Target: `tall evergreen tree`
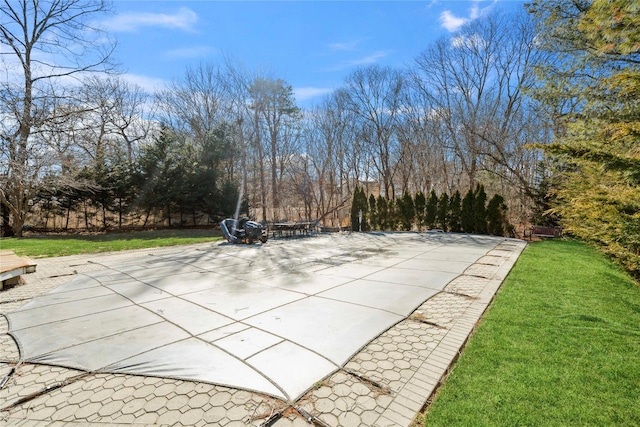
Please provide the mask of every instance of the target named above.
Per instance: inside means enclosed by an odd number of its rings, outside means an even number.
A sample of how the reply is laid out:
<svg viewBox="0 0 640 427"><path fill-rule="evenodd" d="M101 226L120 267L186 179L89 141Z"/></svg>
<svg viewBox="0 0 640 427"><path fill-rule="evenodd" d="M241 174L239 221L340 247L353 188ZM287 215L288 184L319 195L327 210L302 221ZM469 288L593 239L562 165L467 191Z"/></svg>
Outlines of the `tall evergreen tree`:
<svg viewBox="0 0 640 427"><path fill-rule="evenodd" d="M490 200L487 206L487 228L488 234L499 236L504 236L507 230L507 225L508 225L506 213L507 207L502 196L495 194Z"/></svg>
<svg viewBox="0 0 640 427"><path fill-rule="evenodd" d="M387 199L380 194L377 199L376 207L377 207L379 225L379 229L383 231L389 229L387 228L389 221L389 213Z"/></svg>
<svg viewBox="0 0 640 427"><path fill-rule="evenodd" d="M460 217L461 219L461 228L463 232L468 233L476 233L475 224L474 208L475 206L474 195L474 191L470 188L462 200Z"/></svg>
<svg viewBox="0 0 640 427"><path fill-rule="evenodd" d="M380 221L378 212L376 204L376 200L375 195L371 194L368 199L369 211L368 210L369 218L369 223L371 230L378 230Z"/></svg>
<svg viewBox="0 0 640 427"><path fill-rule="evenodd" d="M398 212L401 226L403 231L407 231L411 230L415 216L415 209L413 199L409 193L405 192L402 197L403 198L397 200Z"/></svg>
<svg viewBox="0 0 640 427"><path fill-rule="evenodd" d="M449 202L449 197L447 193L443 192L440 197L438 201L438 205L436 219L436 225L444 231L448 231L449 223L449 211L450 207Z"/></svg>
<svg viewBox="0 0 640 427"><path fill-rule="evenodd" d="M462 232L461 217L461 196L459 190L456 191L451 197L449 201L449 230L453 232Z"/></svg>
<svg viewBox="0 0 640 427"><path fill-rule="evenodd" d="M598 245L607 253L613 256L636 276L640 277L640 135L640 109L637 104L640 97L640 2L627 0L591 1L535 0L529 6L540 27L539 48L552 53L557 60L538 64L537 73L541 81L535 94L549 109L555 120L555 143L541 147L560 166L557 170L558 182L556 213L560 214L562 225L572 234Z"/></svg>
<svg viewBox="0 0 640 427"><path fill-rule="evenodd" d="M483 234L487 234L487 226L486 203L487 196L483 185L478 183L474 192L473 206L474 228L475 233Z"/></svg>
<svg viewBox="0 0 640 427"><path fill-rule="evenodd" d="M393 199L389 199L387 203L387 220L385 225L385 229L391 231L396 231L398 227L399 222L398 209L397 203Z"/></svg>
<svg viewBox="0 0 640 427"><path fill-rule="evenodd" d="M425 224L426 197L422 191L418 191L414 197L414 201L416 220L416 224L419 231L421 231Z"/></svg>
<svg viewBox="0 0 640 427"><path fill-rule="evenodd" d="M369 231L371 230L369 218L369 208L368 199L364 190L364 188L360 188L360 204L365 208L363 208L362 231Z"/></svg>
<svg viewBox="0 0 640 427"><path fill-rule="evenodd" d="M428 228L434 228L436 223L436 219L438 204L438 197L435 191L436 190L432 190L427 201L425 212L425 223Z"/></svg>
<svg viewBox="0 0 640 427"><path fill-rule="evenodd" d="M143 183L138 205L147 211L147 219L152 210L162 209L170 217L173 201L180 198L178 192L183 190L177 184L181 173L177 173L179 144L174 134L167 128L163 128L159 137L155 139L153 143L144 148L140 162L141 168L141 179Z"/></svg>
<svg viewBox="0 0 640 427"><path fill-rule="evenodd" d="M353 231L368 231L369 229L367 218L368 206L368 201L363 188L358 186L354 189L351 213L351 223Z"/></svg>

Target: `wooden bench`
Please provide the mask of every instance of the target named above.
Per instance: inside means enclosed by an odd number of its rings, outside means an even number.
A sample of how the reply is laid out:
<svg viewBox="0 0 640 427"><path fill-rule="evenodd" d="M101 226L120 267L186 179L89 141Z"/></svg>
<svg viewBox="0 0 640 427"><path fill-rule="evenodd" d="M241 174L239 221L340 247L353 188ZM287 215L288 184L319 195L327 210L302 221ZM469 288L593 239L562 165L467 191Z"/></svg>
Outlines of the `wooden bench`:
<svg viewBox="0 0 640 427"><path fill-rule="evenodd" d="M538 226L534 225L529 228L528 233L525 229L525 238L528 237L530 241L534 237L547 238L562 237L562 228L560 227L542 226Z"/></svg>
<svg viewBox="0 0 640 427"><path fill-rule="evenodd" d="M17 256L14 252L7 250L0 250L0 290L3 289L5 284L10 285L17 281L21 275L36 272L36 264L32 261L30 259Z"/></svg>

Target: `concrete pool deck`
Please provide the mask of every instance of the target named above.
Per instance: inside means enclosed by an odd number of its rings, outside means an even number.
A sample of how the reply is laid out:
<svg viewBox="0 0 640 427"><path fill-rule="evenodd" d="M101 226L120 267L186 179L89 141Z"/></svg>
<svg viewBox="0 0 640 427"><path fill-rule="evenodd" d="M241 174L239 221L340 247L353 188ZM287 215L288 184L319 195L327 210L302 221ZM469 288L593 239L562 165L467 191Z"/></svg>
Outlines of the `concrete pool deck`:
<svg viewBox="0 0 640 427"><path fill-rule="evenodd" d="M7 378L0 394L0 419L12 425L289 425L410 425L449 367L526 244L514 239L442 233L356 233L325 235L294 240L278 240L252 246L213 244L39 260L39 272L26 278L28 284L0 293L0 379Z"/></svg>

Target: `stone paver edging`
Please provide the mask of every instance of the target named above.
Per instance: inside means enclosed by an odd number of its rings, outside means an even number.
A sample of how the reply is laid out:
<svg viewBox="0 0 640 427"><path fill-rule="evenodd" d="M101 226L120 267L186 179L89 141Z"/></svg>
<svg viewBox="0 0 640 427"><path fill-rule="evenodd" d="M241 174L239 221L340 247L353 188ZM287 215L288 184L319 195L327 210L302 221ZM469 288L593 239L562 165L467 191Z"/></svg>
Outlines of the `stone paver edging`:
<svg viewBox="0 0 640 427"><path fill-rule="evenodd" d="M358 352L343 369L325 379L292 405L265 395L203 383L170 379L119 374L89 373L53 366L19 363L19 351L11 336L7 334L8 326L4 315L0 319L0 424L15 426L114 426L118 425L155 426L360 426L409 426L445 376L480 318L526 245L523 241L506 239L446 286L444 290L428 300L410 316L383 333ZM90 262L96 255L41 259L38 272L25 277L26 284L0 293L0 315L15 310L30 299L67 281L74 273L100 270L101 266ZM113 260L158 253L171 253L176 249L168 248L102 255Z"/></svg>

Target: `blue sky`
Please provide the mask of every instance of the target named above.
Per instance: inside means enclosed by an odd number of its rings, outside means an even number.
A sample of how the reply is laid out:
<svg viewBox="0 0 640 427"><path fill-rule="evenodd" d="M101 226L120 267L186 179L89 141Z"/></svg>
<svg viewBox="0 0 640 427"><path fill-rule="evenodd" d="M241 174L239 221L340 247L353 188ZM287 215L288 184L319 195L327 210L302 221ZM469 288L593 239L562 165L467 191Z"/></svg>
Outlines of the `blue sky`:
<svg viewBox="0 0 640 427"><path fill-rule="evenodd" d="M124 78L149 90L160 87L166 82L182 77L187 67L205 63L220 63L226 55L250 69L269 69L275 77L282 78L292 85L299 106L309 105L341 85L345 77L357 67L376 64L400 67L409 63L433 41L454 31L466 21L481 18L492 9L512 10L523 6L525 0L459 1L257 1L195 1L115 0L113 14L102 24L117 38L119 45L116 56L125 70Z"/></svg>

